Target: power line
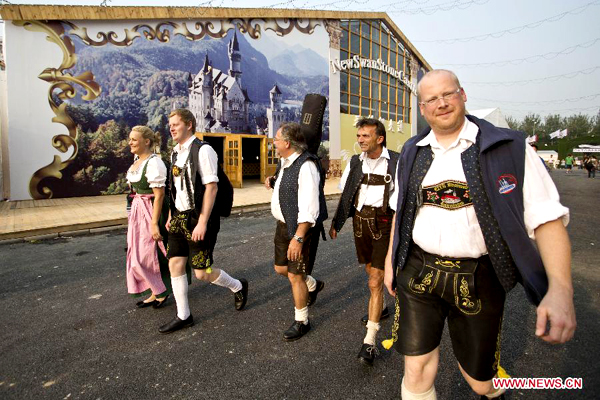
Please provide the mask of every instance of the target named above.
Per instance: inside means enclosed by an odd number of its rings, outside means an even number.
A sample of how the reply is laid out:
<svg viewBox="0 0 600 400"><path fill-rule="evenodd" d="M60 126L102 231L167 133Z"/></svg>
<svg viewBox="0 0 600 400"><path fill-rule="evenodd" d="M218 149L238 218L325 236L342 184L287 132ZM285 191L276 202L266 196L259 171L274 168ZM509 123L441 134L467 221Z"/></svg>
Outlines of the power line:
<svg viewBox="0 0 600 400"><path fill-rule="evenodd" d="M421 14L430 15L439 11L448 11L456 9L465 9L473 5L482 5L489 2L489 0L456 0L450 2L424 7L412 8L414 9L399 8L397 4L403 4L407 2L400 2L388 4L387 6L381 6L376 10L383 10L391 14Z"/></svg>
<svg viewBox="0 0 600 400"><path fill-rule="evenodd" d="M591 6L600 4L600 0L596 0L587 4L559 14L534 22L504 30L491 33L484 34L467 37L446 39L428 40L413 40L412 43L434 43L453 44L459 42L463 43L476 40L481 41L491 38L497 39L507 34L515 34L527 29L533 29L545 23L556 22L570 14L574 15L582 13L583 11Z"/></svg>
<svg viewBox="0 0 600 400"><path fill-rule="evenodd" d="M538 101L521 101L503 100L489 99L473 97L469 96L468 98L473 100L480 101L484 101L496 103L501 103L517 105L534 105L557 104L569 102L574 102L586 100L592 100L600 96L600 94L593 94L595 95L580 96L582 97L563 99L554 100Z"/></svg>
<svg viewBox="0 0 600 400"><path fill-rule="evenodd" d="M584 112L589 111L596 110L600 111L600 104L588 107L578 108L557 109L553 109L533 110L529 109L525 110L521 109L501 108L502 111L507 111L521 113L525 113L536 114L543 113L545 114L550 113L573 112ZM489 107L491 106L486 106Z"/></svg>
<svg viewBox="0 0 600 400"><path fill-rule="evenodd" d="M560 55L566 55L571 53L580 48L588 48L600 41L600 37L589 41L566 48L560 51L531 56L524 58L500 61L483 63L463 64L450 64L436 63L434 64L456 67L486 67L495 66L518 65L527 62L531 63L539 61L543 59L549 60L557 57Z"/></svg>
<svg viewBox="0 0 600 400"><path fill-rule="evenodd" d="M544 83L556 81L562 78L569 79L576 77L580 75L587 75L592 73L599 69L600 69L600 66L596 66L581 70L563 74L539 78L527 80L511 81L482 82L472 81L471 82L467 81L461 82L464 84L474 85L489 86L505 86L524 85L534 83Z"/></svg>

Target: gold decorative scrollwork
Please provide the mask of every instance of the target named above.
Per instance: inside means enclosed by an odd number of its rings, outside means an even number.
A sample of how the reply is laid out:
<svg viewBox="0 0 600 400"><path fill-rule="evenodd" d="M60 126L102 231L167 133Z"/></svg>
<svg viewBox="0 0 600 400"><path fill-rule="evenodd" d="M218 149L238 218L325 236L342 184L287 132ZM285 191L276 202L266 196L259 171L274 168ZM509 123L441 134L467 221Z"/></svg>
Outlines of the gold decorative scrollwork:
<svg viewBox="0 0 600 400"><path fill-rule="evenodd" d="M217 39L225 37L230 30L237 28L242 33L247 34L253 39L261 38L261 22L266 30L272 30L279 36L284 36L290 33L295 29L305 34L312 34L314 30L321 22L317 20L287 19L280 20L274 19L236 19L226 19L218 21L221 27L217 30L213 21L209 20L195 22L194 27L195 33L189 30L187 23L179 23L170 21L160 22L154 27L147 24L139 24L130 29L124 29L124 39L119 40L119 35L113 31L96 33L97 40L92 39L89 35L88 29L84 27L79 27L70 22L63 22L71 28L67 34L79 37L87 46L103 46L110 43L116 46L130 46L135 39L143 36L148 40L156 39L161 42L169 42L171 35L170 27L173 35L180 35L191 41L200 40L207 36Z"/></svg>
<svg viewBox="0 0 600 400"><path fill-rule="evenodd" d="M441 260L438 258L436 258L435 264L443 267L452 268L456 268L460 269L461 268L460 263L462 261L456 261L456 262L449 260Z"/></svg>
<svg viewBox="0 0 600 400"><path fill-rule="evenodd" d="M76 65L77 57L71 36L76 36L87 46L99 47L109 44L122 47L131 45L136 38L144 37L148 40L157 40L164 43L169 42L172 36L180 35L191 41L201 40L206 36L218 39L225 37L230 30L237 28L242 33L247 33L253 40L261 37L261 22L266 30L271 30L280 36L285 36L295 29L305 34L312 34L317 26L321 24L320 20L282 19L283 26L278 19L244 19L236 18L219 20L220 26L217 30L213 21L208 20L195 22L194 26L196 33L191 32L185 22L181 23L166 21L157 23L154 27L147 24L139 24L130 29L124 29L124 38L120 39L118 34L113 31L96 33L96 39L90 38L87 27L80 27L69 21L13 21L14 25L23 27L27 30L45 33L49 41L58 45L63 54L63 60L58 68L46 68L38 77L50 84L48 99L51 108L55 115L51 121L65 125L68 130L68 135L63 134L52 137L52 146L64 154L73 148L71 155L64 162L59 156L55 155L52 163L36 171L30 180L29 190L33 199L52 198L53 192L49 187L44 185L44 181L49 178L62 179L62 170L72 163L78 153L77 136L77 127L66 111L67 104L63 101L76 97L77 92L73 85L78 85L86 91L82 99L88 101L96 99L101 94L101 89L92 72L88 71L76 76L64 72ZM64 102L57 103L53 96L57 97Z"/></svg>
<svg viewBox="0 0 600 400"><path fill-rule="evenodd" d="M75 97L76 89L71 85L75 84L84 88L86 92L82 99L87 100L92 100L100 94L101 88L94 80L92 72L85 72L77 76L73 76L63 71L74 66L77 61L74 47L70 38L65 35L64 28L61 22L57 21L42 22L38 21L14 21L14 25L21 26L30 31L46 33L49 41L57 44L63 53L63 59L61 65L57 68L47 68L37 77L51 84L48 93L48 101L55 116L51 121L65 125L68 130L68 135L57 135L52 138L52 147L63 153L67 153L72 148L72 154L64 161L56 154L52 163L36 171L30 180L29 187L30 195L35 199L52 198L52 190L43 184L45 179L50 178L62 179L61 171L74 161L78 151L76 125L66 112L66 102L57 103L53 97L54 94L62 101Z"/></svg>

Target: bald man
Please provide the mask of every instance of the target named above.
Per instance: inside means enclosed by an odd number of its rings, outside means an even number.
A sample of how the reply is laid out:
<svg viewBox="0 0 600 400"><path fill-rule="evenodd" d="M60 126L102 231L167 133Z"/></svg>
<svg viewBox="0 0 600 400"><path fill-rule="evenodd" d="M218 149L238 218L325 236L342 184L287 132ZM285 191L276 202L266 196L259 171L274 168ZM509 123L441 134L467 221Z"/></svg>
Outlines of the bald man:
<svg viewBox="0 0 600 400"><path fill-rule="evenodd" d="M525 135L519 132L498 128L487 122L466 114L466 94L455 73L445 70L432 70L418 84L420 112L431 127L404 144L399 160L396 189L398 199L385 268L384 283L390 293L397 296L394 338L396 349L405 356L405 371L401 386L402 399L436 399L434 383L438 367L440 339L447 319L453 349L461 372L472 389L483 398L501 398L504 390L493 388L492 381L498 372L505 294L518 283L522 284L531 302L537 306L536 335L549 343L564 343L572 338L576 326L571 275L570 242L565 228L570 212L560 204L557 189L535 152L525 141Z"/></svg>

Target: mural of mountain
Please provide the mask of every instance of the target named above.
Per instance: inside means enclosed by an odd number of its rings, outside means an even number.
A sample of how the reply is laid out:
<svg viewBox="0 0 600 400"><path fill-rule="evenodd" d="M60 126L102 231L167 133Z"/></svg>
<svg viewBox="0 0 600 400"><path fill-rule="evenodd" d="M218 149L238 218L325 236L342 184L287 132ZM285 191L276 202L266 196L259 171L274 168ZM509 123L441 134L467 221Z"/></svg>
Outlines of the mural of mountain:
<svg viewBox="0 0 600 400"><path fill-rule="evenodd" d="M288 49L278 55L269 61L269 65L272 69L281 74L291 76L300 76L304 77L309 76L317 76L326 74L328 69L327 60L316 52L310 49L305 49L298 51Z"/></svg>
<svg viewBox="0 0 600 400"><path fill-rule="evenodd" d="M167 44L138 38L129 47L117 47L110 45L100 48L90 48L74 38L75 45L79 60L71 72L77 74L87 70L93 72L96 80L102 87L103 96L124 89L134 81L140 82L139 88L144 94L157 93L166 95L187 96L183 86L175 84L176 93L163 93L148 86L150 76L173 71L195 74L201 69L206 53L214 67L226 72L229 68L227 44L234 34L231 30L224 39L207 39L191 42L176 34ZM237 33L242 59L242 85L247 91L252 102L265 104L269 102L269 91L276 82L283 93L284 100L302 100L305 94L310 92L328 95L328 67L325 59L312 50L307 49L298 54L290 51L289 56L297 61L289 61L289 71L283 66L285 59L282 53L278 57L280 66L278 72L270 68L266 57L249 44L244 34ZM309 72L298 74L298 69ZM185 79L181 84L188 84Z"/></svg>

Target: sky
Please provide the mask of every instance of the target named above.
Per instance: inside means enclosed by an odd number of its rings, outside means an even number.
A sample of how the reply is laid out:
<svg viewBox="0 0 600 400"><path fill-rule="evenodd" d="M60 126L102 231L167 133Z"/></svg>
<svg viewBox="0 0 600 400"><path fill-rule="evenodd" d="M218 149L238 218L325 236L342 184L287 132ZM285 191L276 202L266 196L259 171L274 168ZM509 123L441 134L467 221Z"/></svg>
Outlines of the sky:
<svg viewBox="0 0 600 400"><path fill-rule="evenodd" d="M340 0L179 0L170 4L180 6L202 6L248 8L292 8L386 12L432 67L454 70L467 94L469 110L499 107L505 115L520 119L531 112L542 115L555 114L566 116L580 113L595 116L600 112L600 0ZM15 4L101 5L104 1L84 1L21 0L9 2ZM106 0L107 6L162 6L165 1L131 0Z"/></svg>

